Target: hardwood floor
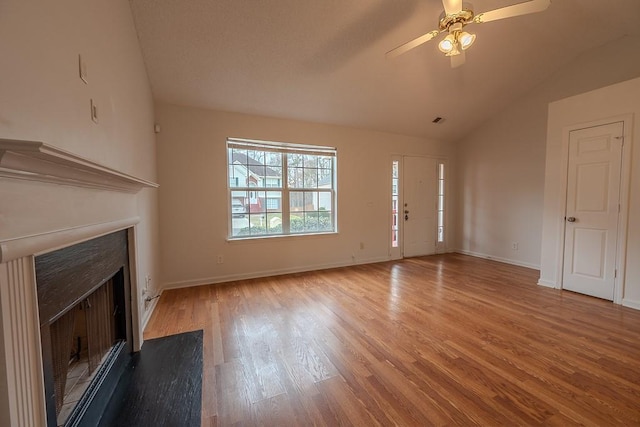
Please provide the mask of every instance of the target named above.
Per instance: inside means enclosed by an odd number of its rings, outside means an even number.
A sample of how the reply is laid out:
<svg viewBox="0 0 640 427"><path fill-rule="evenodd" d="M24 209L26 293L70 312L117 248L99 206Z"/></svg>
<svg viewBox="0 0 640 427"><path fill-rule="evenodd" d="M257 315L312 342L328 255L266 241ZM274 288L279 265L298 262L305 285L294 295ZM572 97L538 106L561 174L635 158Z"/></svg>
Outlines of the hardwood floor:
<svg viewBox="0 0 640 427"><path fill-rule="evenodd" d="M198 329L204 329L203 426L256 425L278 426L395 425L409 426L438 425L640 425L640 312L591 297L537 286L538 271L456 254L451 254L168 291L164 292L145 332L145 339Z"/></svg>

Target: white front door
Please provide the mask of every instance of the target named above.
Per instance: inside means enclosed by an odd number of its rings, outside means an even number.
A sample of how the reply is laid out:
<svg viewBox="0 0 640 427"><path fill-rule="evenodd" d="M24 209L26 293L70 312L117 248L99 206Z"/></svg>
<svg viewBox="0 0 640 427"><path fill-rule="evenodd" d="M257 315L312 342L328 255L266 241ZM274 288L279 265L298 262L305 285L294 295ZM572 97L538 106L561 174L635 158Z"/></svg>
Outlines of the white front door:
<svg viewBox="0 0 640 427"><path fill-rule="evenodd" d="M563 289L577 292L613 301L616 270L616 250L617 244L621 178L623 121L609 124L572 131L569 136L569 157L567 183L567 194L563 281Z"/></svg>
<svg viewBox="0 0 640 427"><path fill-rule="evenodd" d="M403 158L402 184L403 194L403 204L400 211L400 217L403 224L403 257L409 257L427 255L435 253L436 247L436 213L437 187L436 160L422 157L407 157Z"/></svg>

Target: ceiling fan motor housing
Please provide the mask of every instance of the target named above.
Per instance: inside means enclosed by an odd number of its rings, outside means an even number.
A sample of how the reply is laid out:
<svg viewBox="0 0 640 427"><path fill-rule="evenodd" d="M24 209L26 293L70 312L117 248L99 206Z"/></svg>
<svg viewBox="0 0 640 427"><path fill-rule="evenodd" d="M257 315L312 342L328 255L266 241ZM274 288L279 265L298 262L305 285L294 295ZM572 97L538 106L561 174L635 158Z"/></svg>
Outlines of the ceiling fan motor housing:
<svg viewBox="0 0 640 427"><path fill-rule="evenodd" d="M464 9L459 12L454 14L448 15L444 12L439 22L439 27L440 31L452 31L451 27L456 24L460 24L460 28L461 28L469 23L473 22L474 16L474 12L470 9Z"/></svg>

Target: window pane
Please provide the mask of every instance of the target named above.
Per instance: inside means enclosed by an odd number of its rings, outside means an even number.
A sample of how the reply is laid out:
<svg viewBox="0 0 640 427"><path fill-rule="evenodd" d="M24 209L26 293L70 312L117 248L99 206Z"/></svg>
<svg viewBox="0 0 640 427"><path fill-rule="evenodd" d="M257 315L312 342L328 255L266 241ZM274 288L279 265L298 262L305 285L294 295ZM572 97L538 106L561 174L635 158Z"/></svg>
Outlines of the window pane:
<svg viewBox="0 0 640 427"><path fill-rule="evenodd" d="M332 170L320 169L318 171L318 188L333 188L333 177Z"/></svg>
<svg viewBox="0 0 640 427"><path fill-rule="evenodd" d="M282 167L267 167L266 172L267 172L266 183L266 187L276 187L280 188L282 184Z"/></svg>
<svg viewBox="0 0 640 427"><path fill-rule="evenodd" d="M236 216L232 217L232 236L244 236L249 235L249 214L243 214Z"/></svg>
<svg viewBox="0 0 640 427"><path fill-rule="evenodd" d="M304 193L299 191L291 191L289 195L289 199L290 207L291 212L300 212L304 210Z"/></svg>
<svg viewBox="0 0 640 427"><path fill-rule="evenodd" d="M303 188L303 181L304 183L303 174L303 169L295 167L288 167L288 184L290 188Z"/></svg>
<svg viewBox="0 0 640 427"><path fill-rule="evenodd" d="M266 164L265 163L265 155L264 151L251 150L247 150L248 160L247 162L249 166L262 165Z"/></svg>
<svg viewBox="0 0 640 427"><path fill-rule="evenodd" d="M305 155L304 158L304 167L307 168L314 168L314 169L318 167L318 163L317 156L315 155Z"/></svg>
<svg viewBox="0 0 640 427"><path fill-rule="evenodd" d="M319 222L318 231L334 231L333 223L333 219L332 212L330 211L320 211L318 214Z"/></svg>
<svg viewBox="0 0 640 427"><path fill-rule="evenodd" d="M229 179L229 186L232 187L236 187L240 186L240 177L236 170L236 166L230 164L228 173Z"/></svg>
<svg viewBox="0 0 640 427"><path fill-rule="evenodd" d="M305 224L304 228L306 232L313 231L318 231L318 225L319 221L318 214L317 212L307 212L304 217L305 219Z"/></svg>
<svg viewBox="0 0 640 427"><path fill-rule="evenodd" d="M304 172L304 187L307 188L317 188L318 186L318 170L316 169L305 169Z"/></svg>
<svg viewBox="0 0 640 427"><path fill-rule="evenodd" d="M267 218L266 222L267 232L269 234L282 234L282 214L280 213L267 214Z"/></svg>
<svg viewBox="0 0 640 427"><path fill-rule="evenodd" d="M248 192L244 191L239 191L235 190L231 192L231 198L233 199L237 199L244 206L248 197Z"/></svg>
<svg viewBox="0 0 640 427"><path fill-rule="evenodd" d="M318 167L324 169L332 169L333 167L333 158L328 156L318 156Z"/></svg>
<svg viewBox="0 0 640 427"><path fill-rule="evenodd" d="M300 154L294 153L288 153L287 156L288 167L303 167L304 163L304 156Z"/></svg>
<svg viewBox="0 0 640 427"><path fill-rule="evenodd" d="M290 232L293 233L299 233L304 231L304 218L302 213L291 213L290 218Z"/></svg>
<svg viewBox="0 0 640 427"><path fill-rule="evenodd" d="M259 213L266 212L266 193L263 191L251 191L250 194L250 213Z"/></svg>
<svg viewBox="0 0 640 427"><path fill-rule="evenodd" d="M396 248L399 246L398 235L399 226L398 221L399 186L399 160L392 160L392 188L391 199L392 203L391 222L391 247Z"/></svg>
<svg viewBox="0 0 640 427"><path fill-rule="evenodd" d="M266 166L261 165L259 166L250 166L251 178L250 182L255 183L255 187L265 187L267 179L267 170Z"/></svg>
<svg viewBox="0 0 640 427"><path fill-rule="evenodd" d="M304 210L307 211L317 211L318 209L318 196L317 192L305 192L304 195Z"/></svg>
<svg viewBox="0 0 640 427"><path fill-rule="evenodd" d="M282 165L282 153L276 152L266 152L265 155L265 164L270 167L281 167Z"/></svg>
<svg viewBox="0 0 640 427"><path fill-rule="evenodd" d="M245 149L234 148L229 150L229 164L247 164L247 150Z"/></svg>
<svg viewBox="0 0 640 427"><path fill-rule="evenodd" d="M282 193L280 192L271 191L266 193L267 194L266 205L266 209L269 211L277 211L281 212L281 205Z"/></svg>
<svg viewBox="0 0 640 427"><path fill-rule="evenodd" d="M324 191L318 193L318 210L323 211L332 211L333 209L332 198L332 194L333 193Z"/></svg>
<svg viewBox="0 0 640 427"><path fill-rule="evenodd" d="M250 235L262 235L266 234L265 216L261 214L250 214Z"/></svg>

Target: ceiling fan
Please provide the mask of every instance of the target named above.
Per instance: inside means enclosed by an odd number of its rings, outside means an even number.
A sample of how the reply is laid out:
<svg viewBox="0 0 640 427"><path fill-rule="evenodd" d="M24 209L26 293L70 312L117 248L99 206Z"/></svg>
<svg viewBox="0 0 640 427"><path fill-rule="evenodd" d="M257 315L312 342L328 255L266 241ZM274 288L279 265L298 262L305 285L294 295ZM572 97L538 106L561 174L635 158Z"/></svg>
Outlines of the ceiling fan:
<svg viewBox="0 0 640 427"><path fill-rule="evenodd" d="M471 46L475 40L476 36L465 31L464 26L475 23L483 23L543 11L549 7L551 0L533 0L481 13L475 14L471 4L465 3L461 0L442 0L444 11L441 15L438 28L385 53L387 58L392 58L404 53L433 39L446 30L449 34L440 41L439 48L445 55L451 57L451 65L454 69L465 63L465 50Z"/></svg>

